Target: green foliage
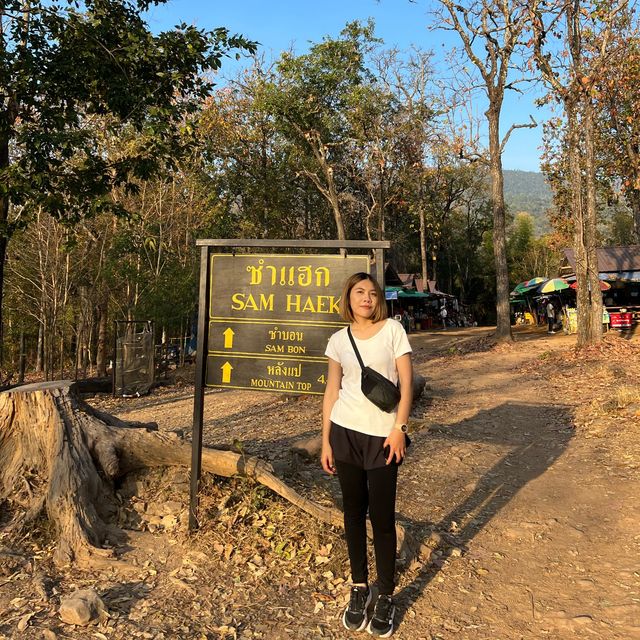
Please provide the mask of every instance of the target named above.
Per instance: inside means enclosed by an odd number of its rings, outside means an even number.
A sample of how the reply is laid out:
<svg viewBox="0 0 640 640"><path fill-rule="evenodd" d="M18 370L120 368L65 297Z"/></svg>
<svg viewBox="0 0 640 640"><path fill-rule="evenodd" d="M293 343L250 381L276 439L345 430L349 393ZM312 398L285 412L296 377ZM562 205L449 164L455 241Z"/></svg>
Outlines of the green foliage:
<svg viewBox="0 0 640 640"><path fill-rule="evenodd" d="M308 54L296 56L287 53L283 54L277 65L278 84L265 88L265 101L276 117L279 125L292 137L299 136L304 137L304 133L314 129L325 143L342 142L344 135L350 133L349 110L358 100L365 88L364 82L373 80L365 67L365 56L367 51L376 41L373 34L373 24L362 25L357 22L348 24L337 39L326 38L323 42L312 45Z"/></svg>
<svg viewBox="0 0 640 640"><path fill-rule="evenodd" d="M5 3L3 19L8 26L0 46L0 86L5 97L4 110L0 115L0 153L11 149L10 158L0 166L3 194L13 204L13 220L5 220L5 234L10 234L15 226L24 225L30 214L40 208L69 225L86 216L108 211L123 213L123 207L109 196L111 188L122 187L135 191L138 181L148 179L161 167L170 165L189 141L181 132L185 114L193 111L212 86L202 72L220 67L221 58L229 48L253 49L255 45L222 29L206 32L187 25L153 36L141 18L140 11L151 3L108 0L85 3L82 12L74 1L30 2L27 13L19 0ZM135 144L121 146L118 152L105 157L102 141L104 135L126 135L127 128L135 132Z"/></svg>
<svg viewBox="0 0 640 640"><path fill-rule="evenodd" d="M144 0L90 0L82 4L71 0L9 0L2 5L3 36L0 40L0 90L4 96L0 113L0 301L4 285L4 266L8 239L40 215L48 215L69 229L104 213L128 215L133 211L127 205L161 169L172 170L195 142L189 118L213 88L205 73L219 68L224 55L231 49L254 51L256 45L221 28L209 32L185 25L154 36L144 23L140 13L156 2ZM37 316L36 332L44 328L52 363L53 341L70 333L76 319L79 333L85 317L92 314L87 308L75 309L67 301L75 292L73 283L94 282L93 296L104 296L103 283L89 267L71 269L69 257L80 249L39 239L39 265L60 260L67 265L47 273L42 268L34 281L28 279L24 265L17 264L8 300L17 303L30 295L35 302L32 313ZM79 248L96 248L95 236L80 234ZM147 253L157 250L152 239L143 248ZM55 278L55 287L47 286L47 276ZM22 247L18 247L15 258L18 263ZM102 309L104 300L92 300ZM152 306L158 314L159 302Z"/></svg>
<svg viewBox="0 0 640 640"><path fill-rule="evenodd" d="M549 208L552 204L552 193L542 172L504 170L504 188L505 202L511 213L525 212L531 215L533 219L533 232L539 237L550 230L549 222L546 215Z"/></svg>
<svg viewBox="0 0 640 640"><path fill-rule="evenodd" d="M327 209L320 194L308 188L308 181L299 175L294 148L281 137L272 116L265 107L264 97L265 85L272 82L272 73L257 64L229 88L218 90L204 106L197 123L200 136L203 161L202 181L206 182L209 195L206 205L216 219L217 237L296 237L300 226L312 237L321 237L327 226L321 215ZM316 227L311 215L323 222Z"/></svg>
<svg viewBox="0 0 640 640"><path fill-rule="evenodd" d="M603 245L626 246L636 243L633 214L628 208L619 204L614 207L604 231L603 240Z"/></svg>
<svg viewBox="0 0 640 640"><path fill-rule="evenodd" d="M615 48L607 63L607 73L597 78L597 89L594 93L597 120L596 139L604 179L608 181L613 192L622 192L633 215L634 225L634 233L630 240L636 243L640 241L640 149L637 144L640 133L638 121L638 110L640 106L640 94L638 90L640 79L640 37L638 33L637 21L623 21L617 24L613 36ZM626 238L625 244L629 243L629 237L621 226L623 219L617 215L617 221L611 223L619 227L612 233L612 237Z"/></svg>
<svg viewBox="0 0 640 640"><path fill-rule="evenodd" d="M364 209L369 206L369 216L376 208L378 221L387 198L373 186L372 164L383 166L386 139L397 139L397 132L388 132L385 126L393 116L395 105L394 97L379 84L369 67L369 55L380 42L374 36L372 22L365 25L355 22L347 25L338 38L328 38L310 47L309 53L297 56L285 52L277 62L274 73L262 89L259 104L270 117L296 172L315 187L328 204L333 217L333 225L320 224L320 228L342 237L346 234L352 237L370 230L369 220L363 228ZM382 185L383 192L389 185Z"/></svg>
<svg viewBox="0 0 640 640"><path fill-rule="evenodd" d="M527 258L532 249L534 237L533 230L533 219L531 215L527 213L520 213L516 215L510 234L507 241L507 253L510 266L510 281L517 283L531 278L539 274L531 274L528 270Z"/></svg>
<svg viewBox="0 0 640 640"><path fill-rule="evenodd" d="M519 283L534 277L553 277L557 271L559 259L556 252L550 245L550 238L546 236L536 238L534 232L534 221L532 216L527 213L521 213L516 215L508 234L507 249L509 264L509 279L512 287Z"/></svg>

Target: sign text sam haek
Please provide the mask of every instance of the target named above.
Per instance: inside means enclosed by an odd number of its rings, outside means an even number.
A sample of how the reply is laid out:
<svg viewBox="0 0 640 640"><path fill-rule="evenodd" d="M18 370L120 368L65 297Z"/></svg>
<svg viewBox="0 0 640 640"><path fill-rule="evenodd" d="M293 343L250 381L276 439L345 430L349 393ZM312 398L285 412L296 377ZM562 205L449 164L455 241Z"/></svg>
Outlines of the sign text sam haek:
<svg viewBox="0 0 640 640"><path fill-rule="evenodd" d="M324 352L329 336L344 324L339 317L341 288L347 277L357 271L368 271L368 256L310 255L242 255L218 254L211 256L210 273L210 296L207 373L207 385L295 393L324 393L326 362Z"/></svg>

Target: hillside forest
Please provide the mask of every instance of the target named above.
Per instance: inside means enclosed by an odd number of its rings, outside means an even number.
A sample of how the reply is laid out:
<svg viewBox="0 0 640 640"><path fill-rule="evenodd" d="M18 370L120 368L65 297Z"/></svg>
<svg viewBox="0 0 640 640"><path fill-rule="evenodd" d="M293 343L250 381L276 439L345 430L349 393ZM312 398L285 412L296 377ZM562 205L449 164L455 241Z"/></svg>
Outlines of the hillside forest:
<svg viewBox="0 0 640 640"><path fill-rule="evenodd" d="M2 162L2 364L3 383L16 382L21 356L27 370L49 379L104 374L111 356L114 320L154 320L157 343L184 340L191 332L197 310L198 238L385 239L392 243L387 258L398 272L422 275L470 307L478 323L493 324L497 315L490 166L482 160L482 139L471 134L483 125L458 117L482 96L451 61L456 81L444 84L431 52L418 44L406 52L389 47L376 36L374 23L348 23L340 33L327 35L303 53L287 51L269 60L249 35L233 37L221 28L208 33L183 25L168 33L152 34L140 16L145 4L111 0L103 3L30 3L30 19L19 1L4 3L3 77ZM637 243L634 209L640 188L634 133L640 71L640 40L626 4L607 28L607 74L594 65L588 93L595 120L597 245ZM534 276L555 276L562 247L571 246L574 230L566 123L558 96L533 64L535 49L524 35L518 43L518 63L508 73L538 84L545 103L556 106L558 115L545 124L544 173L505 171L507 261L510 286ZM596 60L602 31L593 28L584 44L583 67ZM231 78L220 75L229 56L245 56L248 63ZM580 14L593 25L604 17Z"/></svg>

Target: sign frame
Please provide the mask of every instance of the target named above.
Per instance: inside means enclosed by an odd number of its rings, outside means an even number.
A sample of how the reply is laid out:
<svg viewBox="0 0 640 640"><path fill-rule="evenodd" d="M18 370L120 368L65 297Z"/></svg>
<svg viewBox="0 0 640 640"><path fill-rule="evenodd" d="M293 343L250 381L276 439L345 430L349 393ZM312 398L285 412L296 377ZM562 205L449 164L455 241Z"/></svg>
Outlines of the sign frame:
<svg viewBox="0 0 640 640"><path fill-rule="evenodd" d="M198 302L197 342L193 415L191 471L190 488L189 531L197 529L198 494L202 468L202 453L204 396L206 384L206 366L208 355L208 345L211 278L211 254L222 248L232 249L232 253L236 248L277 249L281 248L292 249L322 249L341 250L356 249L372 251L374 257L372 275L378 282L384 292L384 250L390 248L390 241L332 240L294 240L272 239L202 239L196 241L196 246L200 248L200 272Z"/></svg>

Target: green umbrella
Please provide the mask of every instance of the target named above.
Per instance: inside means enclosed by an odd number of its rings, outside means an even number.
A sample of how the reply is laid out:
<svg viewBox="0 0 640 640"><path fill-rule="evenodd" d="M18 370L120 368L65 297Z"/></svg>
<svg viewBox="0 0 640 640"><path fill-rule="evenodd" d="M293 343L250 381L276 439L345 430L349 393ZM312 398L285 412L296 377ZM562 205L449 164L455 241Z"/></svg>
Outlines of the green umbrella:
<svg viewBox="0 0 640 640"><path fill-rule="evenodd" d="M527 290L526 285L525 287L526 282L522 282L518 284L514 287L514 288L510 293L511 296L516 296L520 294L525 293Z"/></svg>
<svg viewBox="0 0 640 640"><path fill-rule="evenodd" d="M542 283L546 281L546 278L536 277L529 280L519 283L514 289L511 293L512 296L516 296L524 294L535 289Z"/></svg>

